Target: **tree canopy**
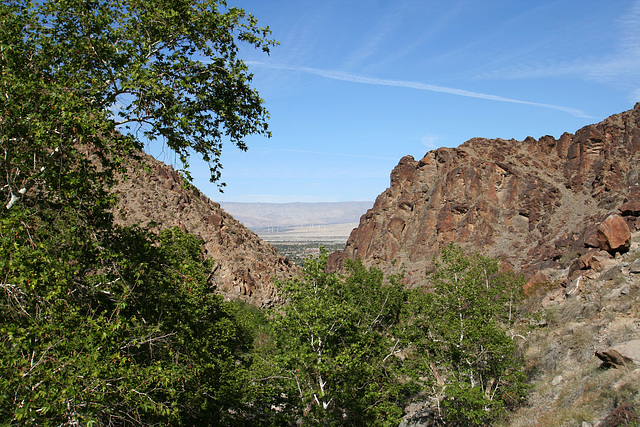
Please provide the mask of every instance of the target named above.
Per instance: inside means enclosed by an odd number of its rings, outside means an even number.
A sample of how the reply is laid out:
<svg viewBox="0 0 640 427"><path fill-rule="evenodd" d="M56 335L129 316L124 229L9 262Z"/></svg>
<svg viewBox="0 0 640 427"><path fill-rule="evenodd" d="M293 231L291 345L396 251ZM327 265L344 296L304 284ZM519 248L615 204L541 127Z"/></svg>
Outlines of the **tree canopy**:
<svg viewBox="0 0 640 427"><path fill-rule="evenodd" d="M266 38L270 32L241 9L226 7L225 1L47 0L41 1L3 0L0 6L0 185L4 205L0 211L0 425L151 425L236 424L244 406L241 390L254 334L234 304L224 302L208 282L213 263L203 259L199 240L178 230L166 230L159 236L135 227L116 227L110 214L116 199L109 191L115 179L126 179L126 163L147 141L161 143L179 156L186 168L190 154L195 153L210 163L212 180L220 177L219 154L225 139L245 150L243 138L252 133L268 134L267 113L257 92L250 87L251 75L239 56L240 42L266 51L275 43Z"/></svg>
<svg viewBox="0 0 640 427"><path fill-rule="evenodd" d="M401 283L401 277L385 277L377 268L366 268L361 261L347 262L345 275L326 271L327 254L323 251L318 258L307 259L303 276L279 285L280 292L287 299L285 305L273 310L267 339L257 347L251 372L258 393L254 399L264 408L277 408L268 414L292 423L301 422L312 425L398 425L410 401L428 402L427 419L438 424L466 426L486 425L522 402L526 389L521 356L507 331L516 320L515 310L523 278L499 269L498 261L475 254L470 256L453 246L444 250L435 271L425 279L423 288L407 289ZM424 416L418 412L411 423Z"/></svg>
<svg viewBox="0 0 640 427"><path fill-rule="evenodd" d="M517 309L525 279L509 270L500 269L499 260L475 254L466 254L458 247L451 245L442 251L441 257L437 261L435 271L425 280L429 287L415 291L407 308L407 322L412 325L406 332L415 350L426 355L413 369L421 371L428 381L424 384L438 400L439 418L448 425L485 425L522 402L527 390L523 367L523 360L513 339L507 332L519 318Z"/></svg>
<svg viewBox="0 0 640 427"><path fill-rule="evenodd" d="M65 176L83 159L78 153L83 147L111 167L117 158L112 152L129 152L145 143L158 140L178 156L186 172L190 155L194 152L209 163L212 181L219 180L221 172L220 156L223 142L227 140L246 151L245 137L251 134L268 135L268 114L257 91L250 86L252 75L239 55L241 43L267 52L276 42L268 38L271 30L259 26L253 16L238 8L228 8L224 0L171 0L149 1L125 0L50 0L39 2L23 0L3 0L0 7L0 67L0 135L2 187L7 207L11 207L32 188L47 182L47 192L57 185L60 165L65 168ZM89 176L91 181L111 178L111 170L102 176Z"/></svg>
<svg viewBox="0 0 640 427"><path fill-rule="evenodd" d="M256 353L257 361L253 368L264 378L255 380L258 387L267 387L270 407L281 405L289 423L299 419L311 425L390 425L400 420L403 404L411 393L412 382L402 380L402 365L397 353L401 348L397 333L401 321L400 314L408 293L394 277L385 282L381 270L365 268L361 262L350 262L346 276L326 271L327 254L324 250L318 258L307 258L303 276L281 284L280 291L287 300L283 307L274 310L271 326L273 348L266 347L264 353Z"/></svg>
<svg viewBox="0 0 640 427"><path fill-rule="evenodd" d="M98 243L82 233L77 238L78 224L62 224L59 232L48 233L39 226L9 231L5 227L0 234L0 244L4 251L12 245L16 248L0 258L2 300L0 304L0 423L27 425L152 425L162 422L176 425L211 424L233 424L243 406L242 385L248 363L246 355L252 347L253 334L239 316L236 308L214 293L207 281L212 262L203 260L199 240L177 229L166 230L158 237L135 228L116 230ZM20 233L31 233L35 244L21 243Z"/></svg>

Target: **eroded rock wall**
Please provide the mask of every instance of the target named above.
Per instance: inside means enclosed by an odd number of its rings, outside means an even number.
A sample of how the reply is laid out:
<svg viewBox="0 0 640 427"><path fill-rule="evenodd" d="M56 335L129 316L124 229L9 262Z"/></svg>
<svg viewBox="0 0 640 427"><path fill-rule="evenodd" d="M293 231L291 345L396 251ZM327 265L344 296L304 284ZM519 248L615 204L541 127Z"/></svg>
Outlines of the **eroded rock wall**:
<svg viewBox="0 0 640 427"><path fill-rule="evenodd" d="M617 209L627 205L627 220L632 228L637 227L637 215L633 216L640 180L640 103L634 109L612 116L597 124L586 126L573 134L565 133L559 138L545 136L537 140L529 136L524 141L474 138L455 148L442 148L429 152L420 161L408 156L403 158L392 172L390 187L378 197L373 207L362 217L358 228L354 229L343 252L331 254L331 268L339 268L344 258L361 258L367 265L377 265L387 272L405 270L408 285L417 282L431 269L433 256L452 241L466 249L501 258L507 263L530 274L543 270L562 268L586 251L585 241L610 214L623 213Z"/></svg>

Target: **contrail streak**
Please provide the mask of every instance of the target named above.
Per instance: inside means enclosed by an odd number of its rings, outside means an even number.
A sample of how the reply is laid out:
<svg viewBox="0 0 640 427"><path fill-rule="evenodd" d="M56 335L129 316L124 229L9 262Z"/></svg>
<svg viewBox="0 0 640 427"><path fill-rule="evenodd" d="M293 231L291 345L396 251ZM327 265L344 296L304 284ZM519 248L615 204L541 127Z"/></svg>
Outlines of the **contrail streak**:
<svg viewBox="0 0 640 427"><path fill-rule="evenodd" d="M254 61L246 61L247 65L261 66L270 68L297 71L316 75L330 79L364 84L399 87L435 92L488 100L513 103L533 106L561 111L577 117L590 117L585 113L578 109L550 104L527 101L487 94L452 88L409 81L403 81L375 78L349 73L307 67L276 64L270 64Z"/></svg>

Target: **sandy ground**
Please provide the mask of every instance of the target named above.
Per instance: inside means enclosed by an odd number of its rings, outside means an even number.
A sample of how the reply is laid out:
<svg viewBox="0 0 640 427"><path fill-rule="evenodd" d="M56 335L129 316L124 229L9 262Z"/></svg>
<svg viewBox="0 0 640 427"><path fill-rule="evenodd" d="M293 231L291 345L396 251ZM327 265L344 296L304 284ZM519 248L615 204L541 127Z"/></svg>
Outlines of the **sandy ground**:
<svg viewBox="0 0 640 427"><path fill-rule="evenodd" d="M335 242L346 242L351 231L357 227L358 223L346 223L344 224L339 224L295 227L285 230L271 231L273 230L263 230L257 231L259 237L268 242L279 242L312 241Z"/></svg>

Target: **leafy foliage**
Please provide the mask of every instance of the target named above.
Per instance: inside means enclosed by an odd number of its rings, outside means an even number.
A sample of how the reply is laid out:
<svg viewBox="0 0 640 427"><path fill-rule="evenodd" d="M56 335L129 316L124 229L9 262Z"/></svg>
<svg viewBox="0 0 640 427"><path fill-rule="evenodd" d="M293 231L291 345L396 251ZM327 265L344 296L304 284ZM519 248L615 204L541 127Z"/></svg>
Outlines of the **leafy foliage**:
<svg viewBox="0 0 640 427"><path fill-rule="evenodd" d="M512 339L505 331L516 320L516 309L524 280L509 271L500 271L498 260L477 255L467 256L461 249L452 245L443 251L435 272L428 279L431 288L427 291L417 290L408 306L409 315L414 326L409 333L418 351L428 353L429 365L423 368L425 373L431 380L430 384L434 395L439 395L442 412L441 417L449 425L483 425L501 415L504 410L519 405L526 393L526 386L522 359Z"/></svg>
<svg viewBox="0 0 640 427"><path fill-rule="evenodd" d="M243 385L254 335L241 307L221 301L206 281L213 265L202 257L199 240L178 230L165 230L159 237L137 228L115 227L110 212L116 199L108 190L144 142L159 139L188 166L188 155L194 152L210 163L212 180L219 178L219 158L223 137L244 150L243 137L253 133L268 134L266 120L268 116L257 93L250 86L251 76L238 54L240 42L268 51L273 42L266 38L269 32L241 9L226 7L225 1L49 0L44 1L4 0L0 4L0 162L3 208L0 212L0 423L26 425L96 424L105 425L154 425L233 424L243 411Z"/></svg>
<svg viewBox="0 0 640 427"><path fill-rule="evenodd" d="M360 261L347 263L346 273L342 275L326 271L327 254L325 250L316 258L307 258L302 277L279 285L287 304L275 310L258 346L253 366L254 400L261 408L276 408L262 414L261 421L278 419L282 422L333 425L397 425L408 402L413 398L432 402L439 410L434 421L449 425L485 425L521 402L526 390L522 359L506 330L516 321L516 308L523 279L499 268L497 260L475 255L469 256L453 246L444 250L436 269L422 289L405 289L397 276L385 278L380 270L365 268Z"/></svg>
<svg viewBox="0 0 640 427"><path fill-rule="evenodd" d="M202 256L198 239L173 228L157 236L135 227L115 227L110 212L115 200L108 190L131 156L146 142L159 140L179 156L185 168L192 152L209 162L212 181L221 177L219 159L224 137L243 150L247 134L269 134L262 100L250 85L251 75L238 55L240 42L267 51L275 43L267 38L270 31L241 9L227 7L223 0L49 0L38 2L3 0L0 7L0 166L4 204L0 220L0 423L12 425L157 425L283 424L287 423L385 425L397 424L408 398L422 388L442 406L441 420L452 425L482 425L520 401L524 391L520 358L505 331L512 321L520 279L499 271L497 261L475 255L468 257L454 247L444 250L440 267L430 278L430 290L405 290L397 277L384 278L380 270L366 268L358 261L347 265L347 275L326 272L327 252L306 261L303 277L279 285L287 303L269 314L221 300L206 283L213 265Z"/></svg>
<svg viewBox="0 0 640 427"><path fill-rule="evenodd" d="M115 134L109 142L104 137L113 134L114 126L107 118L107 113L74 90L72 81L55 76L56 63L63 62L62 58L50 58L43 45L49 40L38 32L42 25L37 24L37 12L27 4L3 1L0 7L1 36L0 55L0 148L3 154L0 159L3 181L2 192L8 209L25 197L46 196L47 200L67 205L80 205L94 199L98 209L103 208L106 195L101 189L113 179L116 162L108 161L110 146L117 146L122 153L131 152L131 140ZM85 154L90 153L103 161L104 169L96 168Z"/></svg>
<svg viewBox="0 0 640 427"><path fill-rule="evenodd" d="M276 43L268 39L269 29L258 27L255 18L238 8L227 8L223 0L167 0L147 2L132 0L51 0L35 3L24 0L3 0L0 6L0 147L2 154L0 165L4 182L2 188L8 208L33 188L55 193L66 199L83 188L110 181L122 155L128 155L143 142L159 139L177 154L186 168L190 153L196 153L210 164L212 182L220 177L220 156L224 137L243 150L247 148L243 140L249 134L269 134L267 123L268 114L259 95L250 85L252 76L238 55L240 42L267 51ZM103 166L96 169L96 160Z"/></svg>
<svg viewBox="0 0 640 427"><path fill-rule="evenodd" d="M27 425L74 423L154 424L159 421L188 425L195 420L212 423L232 422L229 407L237 411L240 406L243 372L253 336L237 319L237 311L211 292L206 281L207 262L203 261L198 240L176 229L163 232L156 243L154 237L139 230L121 230L108 246L86 250L54 250L47 240L46 231L35 228L30 231L34 243L0 260L0 268L3 273L0 335L2 368L0 419ZM2 232L0 238L3 248L18 244L16 236ZM82 257L82 263L60 257Z"/></svg>
<svg viewBox="0 0 640 427"><path fill-rule="evenodd" d="M401 417L403 396L411 386L401 379L401 362L395 353L399 344L392 334L400 320L399 315L407 293L394 277L384 284L382 273L375 269L366 269L361 262L351 263L346 278L326 271L327 252L323 250L318 258L307 258L303 277L281 284L280 290L288 302L274 313L271 328L273 342L260 355L263 361L261 374L265 376L257 381L261 388L264 382L276 392L270 395L284 398L270 403L285 412L290 422L300 419L306 423L376 425L391 425Z"/></svg>

